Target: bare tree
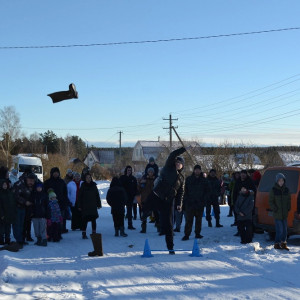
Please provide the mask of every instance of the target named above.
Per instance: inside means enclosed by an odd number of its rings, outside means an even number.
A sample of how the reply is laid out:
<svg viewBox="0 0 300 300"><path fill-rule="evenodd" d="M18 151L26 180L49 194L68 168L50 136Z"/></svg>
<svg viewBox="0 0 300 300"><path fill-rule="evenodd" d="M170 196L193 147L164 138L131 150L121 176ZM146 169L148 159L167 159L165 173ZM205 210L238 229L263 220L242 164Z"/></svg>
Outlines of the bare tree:
<svg viewBox="0 0 300 300"><path fill-rule="evenodd" d="M9 167L9 160L11 153L11 152L15 145L15 141L20 135L20 118L14 106L7 106L2 109L0 109L0 139L1 137L0 143L1 149L4 155L6 162L6 166Z"/></svg>

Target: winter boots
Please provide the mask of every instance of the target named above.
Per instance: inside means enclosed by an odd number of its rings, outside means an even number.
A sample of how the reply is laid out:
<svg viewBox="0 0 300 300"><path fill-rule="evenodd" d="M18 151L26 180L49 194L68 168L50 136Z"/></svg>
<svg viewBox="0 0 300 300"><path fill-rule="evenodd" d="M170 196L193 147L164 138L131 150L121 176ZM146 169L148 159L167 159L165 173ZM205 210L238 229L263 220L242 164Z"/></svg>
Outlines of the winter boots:
<svg viewBox="0 0 300 300"><path fill-rule="evenodd" d="M125 237L129 236L125 233L124 228L125 227L120 227L120 236Z"/></svg>
<svg viewBox="0 0 300 300"><path fill-rule="evenodd" d="M82 234L82 239L88 239L88 238L85 231L83 231Z"/></svg>
<svg viewBox="0 0 300 300"><path fill-rule="evenodd" d="M216 219L216 227L219 228L223 227L223 225L221 225L219 219Z"/></svg>
<svg viewBox="0 0 300 300"><path fill-rule="evenodd" d="M88 253L88 256L94 257L95 256L103 256L102 239L102 235L98 233L92 233L90 236L93 244L94 250L94 251Z"/></svg>
<svg viewBox="0 0 300 300"><path fill-rule="evenodd" d="M37 242L34 243L34 245L36 245L40 246L42 241L42 238L41 237L37 237Z"/></svg>
<svg viewBox="0 0 300 300"><path fill-rule="evenodd" d="M280 247L281 245L281 249L289 251L289 248L287 247L287 243L281 243Z"/></svg>
<svg viewBox="0 0 300 300"><path fill-rule="evenodd" d="M146 221L142 221L141 228L142 228L140 232L141 233L146 233L146 229L147 225Z"/></svg>
<svg viewBox="0 0 300 300"><path fill-rule="evenodd" d="M115 237L118 237L119 235L119 228L117 226L115 229Z"/></svg>
<svg viewBox="0 0 300 300"><path fill-rule="evenodd" d="M184 241L189 240L189 236L188 235L184 235L182 239L182 241Z"/></svg>

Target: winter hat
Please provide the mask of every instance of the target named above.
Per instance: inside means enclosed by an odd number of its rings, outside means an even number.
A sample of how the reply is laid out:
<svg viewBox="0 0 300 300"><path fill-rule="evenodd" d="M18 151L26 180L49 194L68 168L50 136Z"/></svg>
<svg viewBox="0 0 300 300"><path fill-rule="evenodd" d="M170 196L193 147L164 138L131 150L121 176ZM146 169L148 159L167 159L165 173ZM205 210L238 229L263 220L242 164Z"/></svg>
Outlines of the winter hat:
<svg viewBox="0 0 300 300"><path fill-rule="evenodd" d="M77 177L81 177L80 173L76 172L75 172L73 176L74 178Z"/></svg>
<svg viewBox="0 0 300 300"><path fill-rule="evenodd" d="M181 156L177 156L176 159L176 161L180 162L183 166L185 162L185 161L183 157Z"/></svg>
<svg viewBox="0 0 300 300"><path fill-rule="evenodd" d="M194 166L194 170L198 169L201 170L201 166L197 164L197 165Z"/></svg>
<svg viewBox="0 0 300 300"><path fill-rule="evenodd" d="M282 180L286 181L286 178L284 174L280 173L279 172L276 176L276 183L277 181L278 183L279 179L284 179Z"/></svg>
<svg viewBox="0 0 300 300"><path fill-rule="evenodd" d="M67 169L67 174L72 173L74 172L70 169Z"/></svg>
<svg viewBox="0 0 300 300"><path fill-rule="evenodd" d="M36 179L36 175L35 174L31 172L31 174L30 172L27 176L28 179Z"/></svg>
<svg viewBox="0 0 300 300"><path fill-rule="evenodd" d="M150 169L149 167L147 171L148 175L150 171L151 172L154 174L155 173L154 169L150 167Z"/></svg>
<svg viewBox="0 0 300 300"><path fill-rule="evenodd" d="M243 173L247 175L248 175L247 170L242 170L240 173L242 174Z"/></svg>
<svg viewBox="0 0 300 300"><path fill-rule="evenodd" d="M150 157L149 159L149 163L154 162L155 162L155 161L154 157Z"/></svg>
<svg viewBox="0 0 300 300"><path fill-rule="evenodd" d="M212 169L208 172L211 173L212 172L216 173L216 170L214 169Z"/></svg>
<svg viewBox="0 0 300 300"><path fill-rule="evenodd" d="M56 198L56 193L55 195L54 191L50 191L48 195L49 197L49 199Z"/></svg>
<svg viewBox="0 0 300 300"><path fill-rule="evenodd" d="M229 173L228 175L227 173L223 175L224 179L228 179L229 177Z"/></svg>
<svg viewBox="0 0 300 300"><path fill-rule="evenodd" d="M40 187L43 188L43 183L39 182L36 184L36 188Z"/></svg>
<svg viewBox="0 0 300 300"><path fill-rule="evenodd" d="M50 173L52 177L53 173L58 172L60 176L60 171L58 167L53 167L50 172Z"/></svg>

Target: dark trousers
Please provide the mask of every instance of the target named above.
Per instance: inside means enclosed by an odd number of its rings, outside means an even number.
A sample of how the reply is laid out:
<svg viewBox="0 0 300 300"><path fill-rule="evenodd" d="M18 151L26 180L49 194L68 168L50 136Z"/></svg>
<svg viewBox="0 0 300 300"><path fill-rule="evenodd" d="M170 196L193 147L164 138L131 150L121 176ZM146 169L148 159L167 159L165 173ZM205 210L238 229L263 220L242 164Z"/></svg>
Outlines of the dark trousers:
<svg viewBox="0 0 300 300"><path fill-rule="evenodd" d="M61 223L51 222L50 226L48 223L47 228L47 232L48 238L49 240L53 240L53 242L57 242L60 241L61 235Z"/></svg>
<svg viewBox="0 0 300 300"><path fill-rule="evenodd" d="M165 239L168 250L172 250L174 246L173 239L173 219L174 205L173 200L171 203L166 201L162 203L160 213L162 228L162 230L165 234Z"/></svg>
<svg viewBox="0 0 300 300"><path fill-rule="evenodd" d="M220 219L220 209L218 201L218 197L212 197L207 201L206 210L206 219L207 221L211 221L212 217L211 216L211 206L213 206L214 213L216 221Z"/></svg>
<svg viewBox="0 0 300 300"><path fill-rule="evenodd" d="M10 241L11 227L12 224L1 221L0 222L0 242L6 243Z"/></svg>
<svg viewBox="0 0 300 300"><path fill-rule="evenodd" d="M195 219L195 234L200 234L201 232L202 224L202 220L204 208L204 205L203 207L196 209L186 209L185 216L186 220L184 232L186 236L190 236L190 235L192 231L194 217Z"/></svg>
<svg viewBox="0 0 300 300"><path fill-rule="evenodd" d="M82 231L86 231L88 222L91 222L92 226L92 231L95 232L96 232L96 218L87 217L83 217L82 220Z"/></svg>
<svg viewBox="0 0 300 300"><path fill-rule="evenodd" d="M124 213L120 212L122 213L113 213L112 215L115 229L125 228L124 227Z"/></svg>
<svg viewBox="0 0 300 300"><path fill-rule="evenodd" d="M160 198L153 192L151 192L144 203L142 203L141 214L141 219L143 224L147 223L147 219L152 213L153 212L154 213L155 221L156 224L159 225L159 218L160 220L158 209L157 209Z"/></svg>
<svg viewBox="0 0 300 300"><path fill-rule="evenodd" d="M72 207L71 208L72 215L71 222L71 229L73 230L80 229L81 231L82 225L82 215L81 210L80 212L76 206Z"/></svg>
<svg viewBox="0 0 300 300"><path fill-rule="evenodd" d="M133 202L131 201L132 202L128 202L126 205L127 215L126 213L128 221L128 226L132 226L132 218L133 220L132 214L133 206Z"/></svg>
<svg viewBox="0 0 300 300"><path fill-rule="evenodd" d="M16 242L21 243L23 242L23 233L25 214L25 209L23 208L19 208L18 206L16 216L16 220L14 224L13 225L13 234L16 241Z"/></svg>
<svg viewBox="0 0 300 300"><path fill-rule="evenodd" d="M250 243L252 242L253 230L252 224L252 220L240 220L236 223L238 223L238 231L240 234L241 238L241 242L244 243Z"/></svg>
<svg viewBox="0 0 300 300"><path fill-rule="evenodd" d="M25 216L24 220L23 235L23 239L25 242L25 239L31 238L31 209L27 208L25 208Z"/></svg>

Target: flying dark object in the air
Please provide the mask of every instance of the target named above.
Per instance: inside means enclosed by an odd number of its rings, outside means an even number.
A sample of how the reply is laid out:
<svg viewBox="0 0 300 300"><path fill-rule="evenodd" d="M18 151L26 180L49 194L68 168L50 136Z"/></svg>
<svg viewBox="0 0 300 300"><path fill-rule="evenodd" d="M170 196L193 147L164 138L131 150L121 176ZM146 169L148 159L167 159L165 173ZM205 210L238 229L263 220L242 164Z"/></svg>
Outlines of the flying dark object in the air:
<svg viewBox="0 0 300 300"><path fill-rule="evenodd" d="M76 100L78 97L78 93L74 84L72 82L69 86L69 90L67 91L62 91L49 94L47 95L52 98L53 103L56 103L61 101L75 98Z"/></svg>

